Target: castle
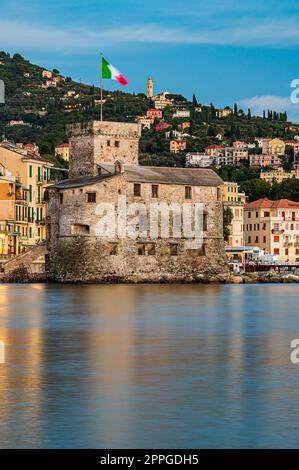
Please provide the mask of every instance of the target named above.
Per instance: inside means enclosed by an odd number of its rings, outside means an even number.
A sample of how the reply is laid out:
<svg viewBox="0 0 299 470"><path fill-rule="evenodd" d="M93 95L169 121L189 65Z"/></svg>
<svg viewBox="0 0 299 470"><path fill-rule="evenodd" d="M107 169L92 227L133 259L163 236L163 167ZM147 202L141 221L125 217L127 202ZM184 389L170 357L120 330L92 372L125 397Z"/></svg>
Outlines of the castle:
<svg viewBox="0 0 299 470"><path fill-rule="evenodd" d="M197 282L204 276L213 276L226 271L223 237L221 191L222 181L211 169L198 169L142 166L138 164L139 141L141 129L139 124L95 121L68 126L70 149L70 168L69 179L59 182L48 189L47 220L48 251L47 264L49 279L61 282ZM199 238L195 229L198 213L201 219Z"/></svg>

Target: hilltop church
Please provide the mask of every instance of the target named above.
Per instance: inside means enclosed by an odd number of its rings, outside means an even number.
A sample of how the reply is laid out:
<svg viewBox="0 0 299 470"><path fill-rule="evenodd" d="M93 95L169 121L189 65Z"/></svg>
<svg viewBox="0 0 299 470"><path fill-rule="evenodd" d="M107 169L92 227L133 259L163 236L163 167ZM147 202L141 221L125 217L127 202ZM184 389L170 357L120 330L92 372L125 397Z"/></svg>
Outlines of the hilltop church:
<svg viewBox="0 0 299 470"><path fill-rule="evenodd" d="M47 269L50 279L60 282L198 282L205 276L215 276L227 271L223 237L221 191L222 181L211 169L200 169L140 166L138 162L139 144L141 129L139 124L116 122L95 121L67 126L70 139L69 179L59 182L48 189L47 220L47 233L48 241ZM179 237L174 228L182 223L182 214L177 211L175 217L169 210L169 225L161 229L164 220L160 219L159 209L179 208L190 209L196 206L202 207L202 239L198 245L194 244L183 231ZM138 222L132 230L132 216L140 209L144 226L142 231ZM103 218L106 214L103 208L112 211L110 222L103 233ZM157 209L157 231L153 232L148 223L153 221L153 209ZM128 226L124 225L120 217L121 209L130 215Z"/></svg>

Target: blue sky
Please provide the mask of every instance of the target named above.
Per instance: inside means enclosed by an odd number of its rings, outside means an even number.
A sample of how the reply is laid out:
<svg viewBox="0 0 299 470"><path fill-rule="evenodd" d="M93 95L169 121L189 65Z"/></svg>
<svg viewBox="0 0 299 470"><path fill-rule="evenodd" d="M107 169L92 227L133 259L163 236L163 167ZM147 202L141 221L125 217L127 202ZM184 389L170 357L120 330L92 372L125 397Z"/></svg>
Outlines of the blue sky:
<svg viewBox="0 0 299 470"><path fill-rule="evenodd" d="M128 91L144 92L148 74L153 76L156 92L166 89L175 93L180 92L190 98L194 92L200 102L223 106L237 102L246 109L249 105L254 112L261 112L263 108L272 108L281 111L286 109L293 120L299 121L299 106L290 102L290 82L299 77L299 1L289 0L187 0L152 0L148 2L140 0L82 0L41 2L37 0L0 0L0 48L12 53L19 52L32 61L49 68L58 68L63 74L90 84L99 82L99 54L101 49L109 61L123 72L129 79ZM113 81L105 83L108 89L116 89Z"/></svg>

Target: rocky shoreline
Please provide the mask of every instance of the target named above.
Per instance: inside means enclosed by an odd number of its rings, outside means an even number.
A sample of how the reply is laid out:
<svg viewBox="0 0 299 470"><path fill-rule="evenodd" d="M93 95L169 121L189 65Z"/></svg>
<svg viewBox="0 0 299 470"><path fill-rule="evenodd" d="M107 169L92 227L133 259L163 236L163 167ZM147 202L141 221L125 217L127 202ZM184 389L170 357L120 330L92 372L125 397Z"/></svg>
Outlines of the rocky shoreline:
<svg viewBox="0 0 299 470"><path fill-rule="evenodd" d="M235 274L231 273L208 278L201 281L204 283L210 283L233 284L264 284L275 283L279 284L283 283L299 283L299 274L289 273L279 273L272 270L267 272L250 272L239 274Z"/></svg>
<svg viewBox="0 0 299 470"><path fill-rule="evenodd" d="M182 278L175 281L162 278L156 283L163 284L246 284L293 283L299 283L299 273L292 273L288 272L280 273L273 270L265 272L249 272L237 274L227 272L217 275L210 274L206 275L201 274L186 278ZM6 274L2 273L0 280L4 283L35 283L40 282L44 283L51 282L47 280L46 273L40 274L29 273L24 266ZM155 283L150 281L141 281L137 276L129 279L118 278L110 279L102 283L111 284L139 284L141 283L148 284Z"/></svg>

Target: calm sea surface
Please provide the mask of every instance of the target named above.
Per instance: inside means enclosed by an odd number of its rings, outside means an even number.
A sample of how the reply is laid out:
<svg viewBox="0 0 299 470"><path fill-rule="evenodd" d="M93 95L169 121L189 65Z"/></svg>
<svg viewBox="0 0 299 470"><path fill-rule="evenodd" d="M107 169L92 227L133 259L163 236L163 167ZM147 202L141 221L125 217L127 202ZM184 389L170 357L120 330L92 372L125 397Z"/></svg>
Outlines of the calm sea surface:
<svg viewBox="0 0 299 470"><path fill-rule="evenodd" d="M6 285L0 284L0 338L6 345L6 364L0 364L0 447L66 448L111 448L118 447L219 448L299 447L299 365L290 364L290 341L299 337L299 285L170 286L122 285Z"/></svg>

